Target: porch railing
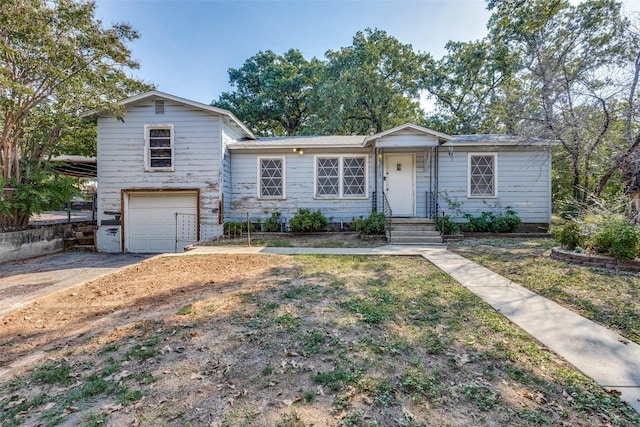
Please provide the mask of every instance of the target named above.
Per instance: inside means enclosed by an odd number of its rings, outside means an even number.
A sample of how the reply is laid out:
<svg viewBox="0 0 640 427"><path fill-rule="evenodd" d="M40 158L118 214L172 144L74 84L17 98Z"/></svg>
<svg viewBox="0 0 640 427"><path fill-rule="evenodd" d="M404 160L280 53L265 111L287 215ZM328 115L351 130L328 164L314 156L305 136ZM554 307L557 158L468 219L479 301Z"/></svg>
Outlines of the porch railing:
<svg viewBox="0 0 640 427"><path fill-rule="evenodd" d="M434 219L437 217L439 209L438 197L436 192L428 191L426 193L426 219Z"/></svg>
<svg viewBox="0 0 640 427"><path fill-rule="evenodd" d="M387 231L387 235L389 243L391 240L391 222L392 214L393 216L392 210L385 193L384 192L382 193L383 199L383 212L385 216L385 227Z"/></svg>

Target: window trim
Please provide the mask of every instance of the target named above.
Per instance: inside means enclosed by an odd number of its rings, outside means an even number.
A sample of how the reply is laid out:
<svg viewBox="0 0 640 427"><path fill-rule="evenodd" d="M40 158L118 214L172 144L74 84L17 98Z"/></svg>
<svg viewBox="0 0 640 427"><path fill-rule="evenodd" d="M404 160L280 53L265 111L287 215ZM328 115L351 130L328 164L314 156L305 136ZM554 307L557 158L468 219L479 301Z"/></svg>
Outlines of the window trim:
<svg viewBox="0 0 640 427"><path fill-rule="evenodd" d="M145 171L152 172L175 171L175 133L173 124L146 124L144 127L144 132L145 146L144 153ZM171 167L151 167L151 158L150 153L151 149L150 144L150 130L155 129L169 129L170 131Z"/></svg>
<svg viewBox="0 0 640 427"><path fill-rule="evenodd" d="M348 200L365 200L369 199L369 194L368 190L369 186L369 165L368 156L364 154L341 154L337 155L323 154L314 155L313 173L314 199L327 200L335 199ZM318 159L336 159L337 157L339 164L339 186L337 195L319 195L317 183L318 177ZM344 158L360 158L364 160L364 191L362 196L352 195L344 195Z"/></svg>
<svg viewBox="0 0 640 427"><path fill-rule="evenodd" d="M468 152L467 171L467 197L473 199L494 199L498 197L498 152ZM493 157L493 194L489 195L478 195L472 194L471 185L471 161L472 157L476 157L478 156Z"/></svg>
<svg viewBox="0 0 640 427"><path fill-rule="evenodd" d="M286 200L286 156L257 156L257 200ZM261 176L262 168L261 166L262 160L280 160L282 163L282 196L264 196L262 193L262 174Z"/></svg>

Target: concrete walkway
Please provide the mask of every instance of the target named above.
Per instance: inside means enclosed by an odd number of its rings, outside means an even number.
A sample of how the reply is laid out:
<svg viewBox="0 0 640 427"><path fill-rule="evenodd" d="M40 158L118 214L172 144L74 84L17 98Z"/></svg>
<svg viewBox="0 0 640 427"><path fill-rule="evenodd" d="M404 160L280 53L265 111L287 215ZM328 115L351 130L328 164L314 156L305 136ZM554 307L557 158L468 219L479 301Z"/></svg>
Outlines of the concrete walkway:
<svg viewBox="0 0 640 427"><path fill-rule="evenodd" d="M616 390L621 393L620 397L640 413L640 346L605 328L493 272L443 248L395 246L384 246L376 248L319 248L231 247L198 247L187 254L223 253L228 254L284 254L288 255L307 254L350 255L405 255L422 256L481 298L506 317L607 390Z"/></svg>

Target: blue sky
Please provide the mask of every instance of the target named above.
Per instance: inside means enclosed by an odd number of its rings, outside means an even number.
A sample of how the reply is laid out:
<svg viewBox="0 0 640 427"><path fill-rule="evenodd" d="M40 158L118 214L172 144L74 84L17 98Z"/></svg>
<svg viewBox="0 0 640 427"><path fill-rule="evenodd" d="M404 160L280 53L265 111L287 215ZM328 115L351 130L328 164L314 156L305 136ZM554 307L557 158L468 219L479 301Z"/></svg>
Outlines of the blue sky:
<svg viewBox="0 0 640 427"><path fill-rule="evenodd" d="M140 69L132 71L134 76L157 86L158 90L208 104L219 96L221 92L231 90L228 80L228 69L241 67L244 61L259 51L271 50L280 55L291 48L299 49L308 60L313 56L323 58L326 51L350 45L356 32L369 28L378 28L422 52L429 52L438 59L444 54L444 45L448 40L467 41L482 38L486 33L486 23L489 17L484 0L416 0L412 1L392 0L326 0L316 1L294 0L238 0L234 1L214 0L97 0L97 18L107 25L119 22L130 23L142 36L129 45L135 59L140 63ZM640 10L640 0L627 0L626 10Z"/></svg>

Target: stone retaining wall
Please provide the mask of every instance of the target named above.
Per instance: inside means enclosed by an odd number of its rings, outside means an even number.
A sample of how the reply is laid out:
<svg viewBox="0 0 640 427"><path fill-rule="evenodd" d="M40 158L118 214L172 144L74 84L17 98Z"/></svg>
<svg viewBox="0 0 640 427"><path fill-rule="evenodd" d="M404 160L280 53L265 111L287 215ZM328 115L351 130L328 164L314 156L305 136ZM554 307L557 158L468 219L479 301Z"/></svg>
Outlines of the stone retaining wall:
<svg viewBox="0 0 640 427"><path fill-rule="evenodd" d="M586 253L578 253L558 248L552 248L550 256L553 259L581 265L618 270L634 272L640 272L640 262L635 260L629 260L627 261L619 260L613 257L601 255L593 255Z"/></svg>
<svg viewBox="0 0 640 427"><path fill-rule="evenodd" d="M14 261L31 258L54 253L64 250L64 239L73 236L72 224L64 224L66 225L49 226L13 232L0 233L0 263Z"/></svg>

